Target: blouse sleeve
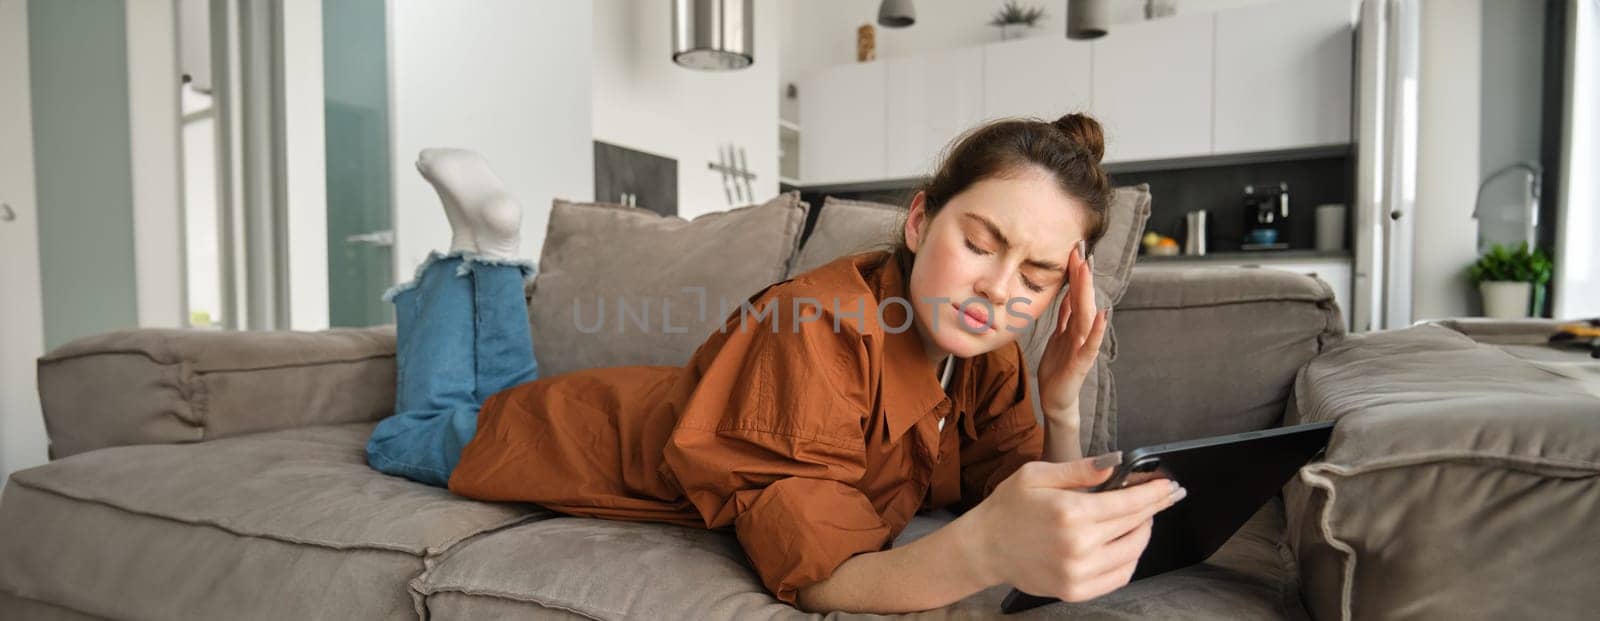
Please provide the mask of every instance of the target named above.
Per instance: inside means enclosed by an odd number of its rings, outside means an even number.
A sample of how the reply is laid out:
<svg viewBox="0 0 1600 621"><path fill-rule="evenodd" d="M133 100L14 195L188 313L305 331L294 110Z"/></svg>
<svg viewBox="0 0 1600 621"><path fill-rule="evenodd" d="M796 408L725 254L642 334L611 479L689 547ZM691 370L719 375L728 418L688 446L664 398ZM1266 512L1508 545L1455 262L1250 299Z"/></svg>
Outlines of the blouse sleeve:
<svg viewBox="0 0 1600 621"><path fill-rule="evenodd" d="M974 438L963 438L960 454L961 464L961 501L956 508L964 512L988 497L994 488L1027 462L1041 459L1043 451L1043 430L1037 423L1031 401L1028 376L1024 368L1019 348L1013 343L1014 363L985 375L988 380L974 415Z"/></svg>
<svg viewBox="0 0 1600 621"><path fill-rule="evenodd" d="M718 349L707 357L698 352L690 365L702 371L663 453L666 466L710 529L733 525L738 539L767 589L782 601L795 605L798 590L828 578L838 566L855 554L880 550L889 542L890 529L865 496L854 487L865 472L864 424L870 411L869 368L861 335L845 319L835 331L831 314L810 309L812 321L790 323L786 299L771 298L766 306L783 303L764 319L731 319L707 344L722 340Z"/></svg>

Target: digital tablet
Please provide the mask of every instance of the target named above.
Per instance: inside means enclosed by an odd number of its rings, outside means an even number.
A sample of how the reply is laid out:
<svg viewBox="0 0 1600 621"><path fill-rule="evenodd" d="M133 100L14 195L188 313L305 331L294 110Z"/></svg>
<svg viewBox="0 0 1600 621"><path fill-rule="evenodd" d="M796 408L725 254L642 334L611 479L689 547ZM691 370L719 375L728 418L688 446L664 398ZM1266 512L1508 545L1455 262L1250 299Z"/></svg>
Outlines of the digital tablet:
<svg viewBox="0 0 1600 621"><path fill-rule="evenodd" d="M1297 471L1326 448L1334 423L1324 422L1170 443L1145 447L1125 453L1123 460L1107 481L1091 491L1118 489L1157 478L1176 479L1188 492L1186 499L1154 517L1150 541L1137 563L1133 581L1201 563L1217 550L1293 477ZM1013 589L1002 602L1002 613L1019 612L1058 600L1035 596Z"/></svg>

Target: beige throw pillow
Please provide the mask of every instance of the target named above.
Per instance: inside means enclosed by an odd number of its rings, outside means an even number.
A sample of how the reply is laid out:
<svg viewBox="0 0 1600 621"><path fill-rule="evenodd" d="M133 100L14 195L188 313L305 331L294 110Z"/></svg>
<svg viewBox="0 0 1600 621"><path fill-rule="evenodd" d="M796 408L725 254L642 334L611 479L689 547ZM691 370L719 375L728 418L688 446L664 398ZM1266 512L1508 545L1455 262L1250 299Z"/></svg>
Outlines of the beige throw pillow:
<svg viewBox="0 0 1600 621"><path fill-rule="evenodd" d="M529 288L529 311L535 354L543 377L581 369L633 365L682 365L723 320L719 303L734 308L751 294L784 278L799 243L807 208L794 191L760 204L702 215L690 221L628 206L554 201L536 278Z"/></svg>

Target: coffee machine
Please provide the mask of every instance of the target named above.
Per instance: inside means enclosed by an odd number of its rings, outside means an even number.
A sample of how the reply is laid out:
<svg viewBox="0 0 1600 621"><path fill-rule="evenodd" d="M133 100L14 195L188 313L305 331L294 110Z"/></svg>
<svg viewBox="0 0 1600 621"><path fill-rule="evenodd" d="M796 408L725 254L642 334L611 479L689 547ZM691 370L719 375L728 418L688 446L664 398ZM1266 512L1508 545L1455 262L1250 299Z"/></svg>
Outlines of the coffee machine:
<svg viewBox="0 0 1600 621"><path fill-rule="evenodd" d="M1274 184L1253 184L1245 186L1243 198L1244 238L1241 246L1242 250L1265 250L1286 249L1288 245L1289 197L1287 182L1279 182Z"/></svg>

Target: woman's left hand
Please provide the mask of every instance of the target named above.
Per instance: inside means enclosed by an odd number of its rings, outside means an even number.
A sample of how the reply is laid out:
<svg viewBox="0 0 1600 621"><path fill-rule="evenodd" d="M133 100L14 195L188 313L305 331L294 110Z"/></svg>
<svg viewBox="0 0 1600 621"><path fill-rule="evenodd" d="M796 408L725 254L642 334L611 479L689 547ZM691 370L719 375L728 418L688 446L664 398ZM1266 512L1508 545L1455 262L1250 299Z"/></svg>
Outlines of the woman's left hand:
<svg viewBox="0 0 1600 621"><path fill-rule="evenodd" d="M1080 390L1089 371L1095 363L1109 316L1109 309L1097 310L1091 268L1083 256L1081 243L1068 260L1069 292L1060 305L1056 327L1045 347L1037 370L1038 374L1040 404L1047 418L1077 415Z"/></svg>

